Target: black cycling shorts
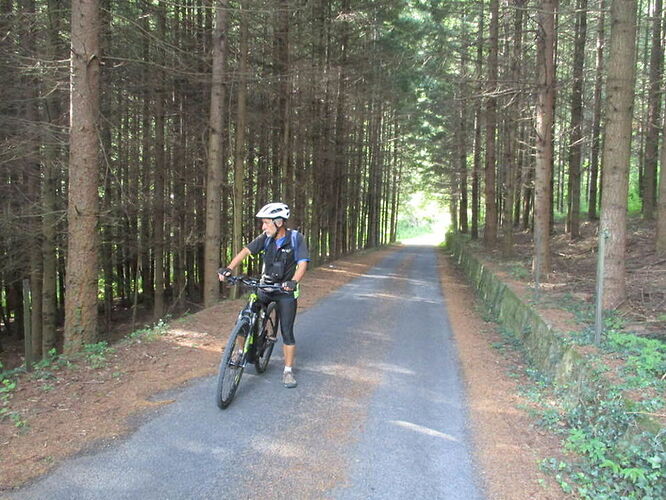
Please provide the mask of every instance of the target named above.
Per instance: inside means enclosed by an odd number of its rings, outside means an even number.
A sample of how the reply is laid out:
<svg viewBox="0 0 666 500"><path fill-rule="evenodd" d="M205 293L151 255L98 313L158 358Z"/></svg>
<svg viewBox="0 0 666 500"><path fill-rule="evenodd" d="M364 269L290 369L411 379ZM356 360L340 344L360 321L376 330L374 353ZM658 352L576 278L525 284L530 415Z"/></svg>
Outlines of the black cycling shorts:
<svg viewBox="0 0 666 500"><path fill-rule="evenodd" d="M271 302L275 302L278 310L280 326L284 345L295 345L295 339L293 329L297 308L297 300L292 293L276 292L278 293L267 293L260 290L258 294L259 301L267 305Z"/></svg>

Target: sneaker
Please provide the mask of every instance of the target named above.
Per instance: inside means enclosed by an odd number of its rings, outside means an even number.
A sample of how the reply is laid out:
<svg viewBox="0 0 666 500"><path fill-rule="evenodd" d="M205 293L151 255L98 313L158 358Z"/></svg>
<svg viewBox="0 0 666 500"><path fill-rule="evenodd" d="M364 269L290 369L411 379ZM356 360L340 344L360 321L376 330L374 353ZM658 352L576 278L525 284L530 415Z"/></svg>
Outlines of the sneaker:
<svg viewBox="0 0 666 500"><path fill-rule="evenodd" d="M294 376L292 372L284 372L283 375L283 385L287 388L295 388L297 385L297 383Z"/></svg>

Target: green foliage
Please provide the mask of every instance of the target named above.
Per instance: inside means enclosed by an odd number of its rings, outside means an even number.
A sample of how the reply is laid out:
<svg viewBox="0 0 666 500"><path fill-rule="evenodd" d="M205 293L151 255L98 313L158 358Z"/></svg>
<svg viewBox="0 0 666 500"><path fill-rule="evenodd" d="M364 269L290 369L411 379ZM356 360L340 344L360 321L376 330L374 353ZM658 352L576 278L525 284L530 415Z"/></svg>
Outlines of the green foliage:
<svg viewBox="0 0 666 500"><path fill-rule="evenodd" d="M0 386L0 401L7 401L10 397L11 393L16 389L17 384L15 380L11 379L3 379Z"/></svg>
<svg viewBox="0 0 666 500"><path fill-rule="evenodd" d="M137 330L129 334L124 340L126 343L141 343L142 341L147 342L154 340L168 332L168 316L167 318L161 319L153 326L146 326L145 328Z"/></svg>
<svg viewBox="0 0 666 500"><path fill-rule="evenodd" d="M594 499L609 498L663 498L666 493L665 444L664 435L644 433L629 440L627 430L635 428L637 408L644 408L639 404L629 403L617 389L604 389L600 384L593 388L588 389L588 393L575 407L561 415L568 429L564 446L567 451L577 454L578 458L570 461L550 459L544 461L541 467L553 473L563 490L568 493L575 490L580 497Z"/></svg>
<svg viewBox="0 0 666 500"><path fill-rule="evenodd" d="M83 352L85 357L93 368L101 368L105 366L107 361L107 356L115 351L115 349L110 347L106 341L84 345Z"/></svg>
<svg viewBox="0 0 666 500"><path fill-rule="evenodd" d="M11 411L8 405L12 395L17 386L17 382L16 377L19 370L4 370L3 364L0 361L0 421L10 418L15 427L20 428L25 427L26 423L19 412Z"/></svg>
<svg viewBox="0 0 666 500"><path fill-rule="evenodd" d="M632 178L635 177L630 184L628 196L628 213L631 215L637 215L641 214L642 210L642 202L640 194L640 188L637 176L632 175Z"/></svg>
<svg viewBox="0 0 666 500"><path fill-rule="evenodd" d="M58 378L57 372L66 368L74 370L78 368L76 362L82 360L88 363L93 369L104 368L107 364L109 355L114 353L115 349L109 346L107 342L103 341L98 343L86 344L80 354L70 357L58 355L56 349L51 349L46 357L33 365L34 371L27 375L34 380L50 381L42 384L39 388L46 393L55 389L55 385L51 381ZM12 410L9 406L10 399L18 384L19 375L26 374L24 367L19 367L12 370L5 370L3 365L0 361L0 421L8 419L19 429L27 427L27 422L19 412ZM153 326L138 330L127 336L126 342L134 342L151 341L166 333L168 329L167 320L161 320ZM111 375L115 378L120 377L123 372L117 371Z"/></svg>
<svg viewBox="0 0 666 500"><path fill-rule="evenodd" d="M432 232L432 225L426 221L418 221L415 223L405 220L399 220L397 227L397 240L403 240L418 237Z"/></svg>
<svg viewBox="0 0 666 500"><path fill-rule="evenodd" d="M606 342L604 346L607 350L621 353L627 356L627 364L633 367L638 374L642 376L661 377L666 371L666 344L659 340L640 337L630 334L614 331L610 331L607 336Z"/></svg>
<svg viewBox="0 0 666 500"><path fill-rule="evenodd" d="M8 411L5 407L0 410L0 420L7 418L11 420L15 427L20 429L27 426L27 422L22 416L19 412L13 411Z"/></svg>
<svg viewBox="0 0 666 500"><path fill-rule="evenodd" d="M0 361L0 404L4 405L6 401L8 401L10 397L12 392L16 389L16 378L15 380L16 371L13 370L9 371L4 370L4 365Z"/></svg>
<svg viewBox="0 0 666 500"><path fill-rule="evenodd" d="M67 367L71 366L71 361L66 356L58 355L56 349L52 348L48 353L46 357L45 357L34 365L34 372L31 377L41 380L52 379L57 378L55 372Z"/></svg>
<svg viewBox="0 0 666 500"><path fill-rule="evenodd" d="M626 361L624 372L627 383L627 388L637 388L651 386L657 386L663 390L666 386L662 377L666 372L666 344L659 340L642 337L633 333L620 331L626 326L626 320L616 312L607 310L604 314L604 325L601 348L608 353L615 353ZM592 337L592 324L594 320L594 304L585 304L567 294L559 301L559 306L573 313L577 321L588 326L577 332L570 332L570 337L581 344L589 344Z"/></svg>
<svg viewBox="0 0 666 500"><path fill-rule="evenodd" d="M518 280L529 280L531 277L531 271L522 264L518 263L512 264L509 268L509 272L512 277Z"/></svg>
<svg viewBox="0 0 666 500"><path fill-rule="evenodd" d="M554 387L536 370L530 369L526 372L536 383L521 387L521 394L535 404L522 407L538 424L551 431L565 433L564 448L573 459L561 460L550 458L542 462L542 468L552 474L565 493L589 499L613 499L617 498L654 499L666 497L666 442L663 430L658 434L645 432L639 435L633 435L637 425L637 420L642 414L653 412L663 407L664 401L660 396L640 402L630 401L623 396L621 387L608 388L599 381L589 384L577 398L577 404L568 407L559 405L563 397L570 397L570 387ZM651 360L642 366L652 366L653 355L645 356L644 339L628 334L611 335L614 343L626 350L634 349L636 354Z"/></svg>
<svg viewBox="0 0 666 500"><path fill-rule="evenodd" d="M508 328L503 326L499 326L499 331L502 337L503 342L507 345L513 349L517 351L522 351L523 347L522 343L518 337Z"/></svg>
<svg viewBox="0 0 666 500"><path fill-rule="evenodd" d="M576 431L571 434L566 442L567 450L580 454L586 462L571 463L550 459L542 463L542 468L556 473L556 478L565 492L570 492L573 484L579 497L590 499L658 499L666 496L666 476L664 464L666 455L663 436L641 435L641 444L631 444L609 447L607 443L582 431Z"/></svg>

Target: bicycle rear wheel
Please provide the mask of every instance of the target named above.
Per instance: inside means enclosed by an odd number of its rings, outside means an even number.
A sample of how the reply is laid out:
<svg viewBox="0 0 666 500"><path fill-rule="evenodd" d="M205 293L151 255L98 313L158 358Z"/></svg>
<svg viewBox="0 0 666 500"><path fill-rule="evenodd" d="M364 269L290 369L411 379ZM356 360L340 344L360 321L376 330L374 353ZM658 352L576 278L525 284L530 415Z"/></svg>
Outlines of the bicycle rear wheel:
<svg viewBox="0 0 666 500"><path fill-rule="evenodd" d="M241 378L248 353L243 353L246 339L250 333L250 321L246 318L241 318L236 324L230 335L221 360L218 374L215 399L218 406L222 409L226 408L231 402L233 398Z"/></svg>
<svg viewBox="0 0 666 500"><path fill-rule="evenodd" d="M275 344L275 340L269 340L269 338L276 339L279 322L278 311L275 303L271 302L268 306L263 321L260 333L257 340L254 364L258 373L264 373L267 367Z"/></svg>

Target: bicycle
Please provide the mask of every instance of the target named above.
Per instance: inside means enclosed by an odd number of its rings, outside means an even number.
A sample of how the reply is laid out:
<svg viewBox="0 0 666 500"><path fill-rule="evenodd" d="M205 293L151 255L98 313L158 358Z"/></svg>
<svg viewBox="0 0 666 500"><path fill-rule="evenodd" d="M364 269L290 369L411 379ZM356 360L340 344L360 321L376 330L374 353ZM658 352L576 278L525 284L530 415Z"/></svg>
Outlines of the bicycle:
<svg viewBox="0 0 666 500"><path fill-rule="evenodd" d="M246 278L239 276L229 276L226 281L231 284L241 284L251 289L248 301L240 313L223 352L218 374L215 399L219 408L224 409L231 403L235 394L245 367L248 362L253 363L257 372L261 374L266 371L275 343L279 321L279 316L275 302L271 302L267 305L258 301L258 290L273 291L283 290L281 284L265 284L254 278Z"/></svg>

